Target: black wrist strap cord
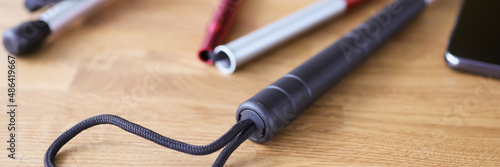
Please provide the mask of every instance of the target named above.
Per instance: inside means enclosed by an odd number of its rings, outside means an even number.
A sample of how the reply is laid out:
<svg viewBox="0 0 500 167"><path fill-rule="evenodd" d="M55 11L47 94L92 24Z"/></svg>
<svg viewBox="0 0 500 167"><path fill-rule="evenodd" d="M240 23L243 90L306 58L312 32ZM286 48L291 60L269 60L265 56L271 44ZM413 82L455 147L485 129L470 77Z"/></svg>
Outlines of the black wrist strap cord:
<svg viewBox="0 0 500 167"><path fill-rule="evenodd" d="M227 132L218 139L207 145L201 146L192 145L163 136L153 131L114 115L101 115L89 118L77 124L59 136L48 149L45 155L44 161L45 167L56 167L54 160L57 153L64 145L81 132L96 125L105 124L109 124L114 125L124 130L163 146L177 151L193 155L206 155L217 151L226 146L215 161L213 165L215 167L223 166L233 151L252 135L255 128L254 123L248 119L239 121Z"/></svg>

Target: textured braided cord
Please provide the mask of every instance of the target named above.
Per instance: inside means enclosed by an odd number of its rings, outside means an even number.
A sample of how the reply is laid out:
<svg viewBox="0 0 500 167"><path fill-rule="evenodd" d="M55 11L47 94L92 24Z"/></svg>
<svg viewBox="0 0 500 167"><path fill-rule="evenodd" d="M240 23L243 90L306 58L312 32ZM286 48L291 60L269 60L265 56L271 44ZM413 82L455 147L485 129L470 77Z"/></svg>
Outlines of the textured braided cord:
<svg viewBox="0 0 500 167"><path fill-rule="evenodd" d="M227 132L218 139L207 145L202 146L192 145L163 136L153 131L114 115L101 115L89 118L77 124L59 136L48 149L45 155L44 163L46 167L56 167L54 160L57 153L62 147L74 137L83 131L94 126L104 124L109 124L114 125L126 131L141 137L168 148L181 152L193 155L206 155L217 151L226 146L215 161L213 165L215 167L223 166L233 151L237 148L247 139L251 136L255 128L254 123L250 120L242 120L237 123Z"/></svg>

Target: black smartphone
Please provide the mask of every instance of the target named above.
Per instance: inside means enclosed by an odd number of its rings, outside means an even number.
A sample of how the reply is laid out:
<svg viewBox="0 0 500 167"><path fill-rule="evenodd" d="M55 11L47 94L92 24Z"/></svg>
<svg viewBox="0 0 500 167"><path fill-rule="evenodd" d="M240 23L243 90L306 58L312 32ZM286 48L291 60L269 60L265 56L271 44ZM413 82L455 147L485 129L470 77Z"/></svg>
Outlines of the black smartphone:
<svg viewBox="0 0 500 167"><path fill-rule="evenodd" d="M445 59L447 63L451 68L462 71L498 78L500 77L500 0L464 0L464 2L455 28L451 38L447 52L445 55Z"/></svg>

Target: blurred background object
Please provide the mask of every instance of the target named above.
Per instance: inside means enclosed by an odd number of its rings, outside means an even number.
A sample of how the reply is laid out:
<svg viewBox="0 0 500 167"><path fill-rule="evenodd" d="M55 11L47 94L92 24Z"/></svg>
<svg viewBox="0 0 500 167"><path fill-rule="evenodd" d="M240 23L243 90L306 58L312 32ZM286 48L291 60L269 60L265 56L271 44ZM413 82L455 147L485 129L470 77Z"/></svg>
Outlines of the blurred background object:
<svg viewBox="0 0 500 167"><path fill-rule="evenodd" d="M40 15L38 19L34 21L25 22L13 28L6 31L3 36L3 42L6 49L11 53L15 55L24 55L33 52L41 46L51 34L56 34L71 25L87 17L111 0L64 0L55 5ZM40 8L49 4L42 3ZM40 1L43 2L52 2L50 1ZM32 4L31 2L26 4Z"/></svg>

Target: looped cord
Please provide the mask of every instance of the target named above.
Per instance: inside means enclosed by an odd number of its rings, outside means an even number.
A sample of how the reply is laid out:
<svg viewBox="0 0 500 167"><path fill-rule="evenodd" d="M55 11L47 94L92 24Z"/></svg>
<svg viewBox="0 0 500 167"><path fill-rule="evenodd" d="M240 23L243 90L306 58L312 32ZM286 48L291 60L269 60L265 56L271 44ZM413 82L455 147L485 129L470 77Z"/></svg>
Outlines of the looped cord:
<svg viewBox="0 0 500 167"><path fill-rule="evenodd" d="M101 115L89 118L77 124L59 136L47 150L44 161L45 167L56 167L54 160L57 153L64 145L81 132L91 127L102 124L112 124L126 131L141 137L168 148L181 152L193 155L206 155L217 151L226 146L215 161L213 165L215 167L223 166L233 151L243 143L247 139L251 136L255 128L254 123L250 120L242 120L237 123L227 132L218 139L207 145L202 146L192 145L163 136L153 131L114 115Z"/></svg>

